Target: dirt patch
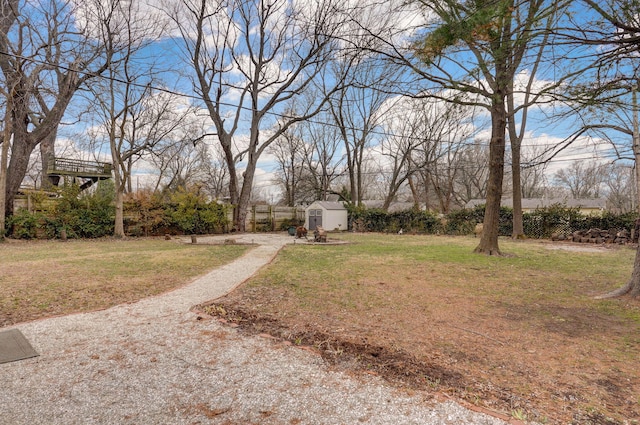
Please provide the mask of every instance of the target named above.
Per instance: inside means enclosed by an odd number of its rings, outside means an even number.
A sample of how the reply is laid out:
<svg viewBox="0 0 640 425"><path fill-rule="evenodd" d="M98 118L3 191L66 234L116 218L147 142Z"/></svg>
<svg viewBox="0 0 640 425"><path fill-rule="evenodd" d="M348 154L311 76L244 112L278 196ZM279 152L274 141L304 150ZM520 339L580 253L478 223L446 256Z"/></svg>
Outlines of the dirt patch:
<svg viewBox="0 0 640 425"><path fill-rule="evenodd" d="M577 278L564 271L560 277L537 264L529 266L525 257L504 260L484 259L477 263L441 267L434 259L420 260L407 267L404 259L411 250L389 249L390 254L372 254L354 243L346 254L342 247L331 259L328 251L287 250L276 260L272 274L266 273L213 304L200 306L203 311L253 334L268 334L317 351L332 365L343 370L380 375L395 385L430 392L435 398L441 395L495 412L500 417L513 417L543 423L609 425L635 424L640 418L640 374L636 368L640 339L640 327L634 317L640 313L640 301L628 299L597 303L587 296L565 296L568 287L577 294L600 290L593 285L595 273L569 256L566 265L576 269ZM306 264L310 261L319 262L320 268L337 266L343 272L338 276L293 266L297 262ZM511 268L509 261L519 265L518 275L504 276ZM615 313L627 309L629 317ZM551 257L542 253L542 262ZM358 255L367 266L359 265Z"/></svg>
<svg viewBox="0 0 640 425"><path fill-rule="evenodd" d="M438 364L419 359L404 350L370 344L364 339L358 341L345 338L339 338L318 327L308 326L304 329L296 330L286 326L276 320L256 315L248 311L236 310L228 310L221 304L210 304L197 307L200 312L222 319L226 323L232 322L243 331L253 335L266 334L280 338L301 346L312 347L329 363L340 368L347 368L381 375L390 381L403 385L408 385L415 388L422 388L426 385L435 384L451 387L464 386L464 377L457 373L443 368Z"/></svg>
<svg viewBox="0 0 640 425"><path fill-rule="evenodd" d="M595 245L573 244L565 243L559 244L552 244L546 245L546 248L550 250L562 250L576 252L593 252L591 253L605 252L612 249L614 249L617 247L610 245Z"/></svg>

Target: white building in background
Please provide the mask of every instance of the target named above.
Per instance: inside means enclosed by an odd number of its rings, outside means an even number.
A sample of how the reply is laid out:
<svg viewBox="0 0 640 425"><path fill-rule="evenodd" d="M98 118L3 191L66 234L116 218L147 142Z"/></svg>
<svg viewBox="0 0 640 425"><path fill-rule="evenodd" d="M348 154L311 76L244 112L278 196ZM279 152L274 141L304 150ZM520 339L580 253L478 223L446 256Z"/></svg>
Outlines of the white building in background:
<svg viewBox="0 0 640 425"><path fill-rule="evenodd" d="M568 208L578 208L580 213L584 215L601 215L606 209L606 199L602 198L590 199L553 198L552 198L522 198L522 209L523 213L529 213L539 209L547 208L554 205L561 205ZM474 208L479 205L486 204L486 199L474 199L469 201L465 204L465 208ZM503 198L501 201L501 206L511 208L513 208L513 202L512 198Z"/></svg>

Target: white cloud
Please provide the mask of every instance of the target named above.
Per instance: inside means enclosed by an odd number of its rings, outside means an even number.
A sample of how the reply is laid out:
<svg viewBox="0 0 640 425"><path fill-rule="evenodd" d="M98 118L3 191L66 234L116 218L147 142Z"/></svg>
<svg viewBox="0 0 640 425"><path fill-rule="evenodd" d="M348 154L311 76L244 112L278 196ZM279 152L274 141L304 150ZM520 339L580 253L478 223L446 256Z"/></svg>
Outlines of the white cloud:
<svg viewBox="0 0 640 425"><path fill-rule="evenodd" d="M102 37L102 23L108 18L116 44L126 43L130 42L128 31L125 26L130 25L129 30L133 31L131 38L137 43L150 39L157 39L163 35L170 19L158 6L158 2L152 0L148 1L136 1L132 0L120 2L95 0L72 0L74 7L73 11L77 27L83 30L87 36L98 39Z"/></svg>
<svg viewBox="0 0 640 425"><path fill-rule="evenodd" d="M536 134L529 131L523 141L522 148L522 154L523 162L529 162L533 163L548 162L546 170L548 175L553 175L559 170L566 167L575 161L594 161L605 164L611 161L611 145L604 140L585 136L579 138L567 145L563 138L546 133Z"/></svg>
<svg viewBox="0 0 640 425"><path fill-rule="evenodd" d="M358 45L364 43L369 46L380 42L400 47L407 47L419 29L424 28L429 19L424 13L418 2L413 3L402 0L370 1L347 0L343 2L341 11L344 15L340 37L344 42L343 46ZM372 38L370 33L374 34L376 38Z"/></svg>

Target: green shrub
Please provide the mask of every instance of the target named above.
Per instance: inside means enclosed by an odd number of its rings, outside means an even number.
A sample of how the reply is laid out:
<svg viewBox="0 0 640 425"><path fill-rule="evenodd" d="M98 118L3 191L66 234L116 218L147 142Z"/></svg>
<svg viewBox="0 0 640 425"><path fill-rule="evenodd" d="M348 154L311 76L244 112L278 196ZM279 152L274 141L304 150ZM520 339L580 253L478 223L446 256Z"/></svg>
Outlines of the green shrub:
<svg viewBox="0 0 640 425"><path fill-rule="evenodd" d="M485 206L480 205L473 208L456 210L448 214L441 219L433 213L414 209L390 213L380 209L368 209L364 207L348 206L349 221L351 230L370 232L396 232L402 229L407 232L428 233L432 234L441 232L454 235L465 235L472 234L476 225L483 222ZM557 204L528 213L523 214L523 225L525 235L532 238L548 238L554 233L562 232L568 234L578 230L587 230L591 228L610 229L625 229L629 231L633 229L637 213L630 213L618 215L606 212L599 216L586 216L581 214L579 208L569 208L561 204ZM511 236L513 228L513 209L502 206L500 210L498 231L500 236Z"/></svg>
<svg viewBox="0 0 640 425"><path fill-rule="evenodd" d="M20 239L33 239L37 237L37 233L41 219L40 214L32 214L25 209L21 209L17 212L7 218L7 233L10 234L13 238Z"/></svg>
<svg viewBox="0 0 640 425"><path fill-rule="evenodd" d="M59 189L59 197L47 203L47 207L43 207L41 211L30 212L24 209L17 212L7 219L9 235L15 238L25 239L44 238L52 239L60 236L63 228L68 238L96 238L106 236L113 233L115 211L112 201L114 196L107 190L96 190L92 193L81 193L78 185L70 185Z"/></svg>
<svg viewBox="0 0 640 425"><path fill-rule="evenodd" d="M56 219L56 235L60 236L60 231L64 228L68 238L97 238L112 235L114 228L115 213L113 188L113 184L101 182L93 193L80 192L79 186L75 184L67 186L61 189L61 195L51 212Z"/></svg>
<svg viewBox="0 0 640 425"><path fill-rule="evenodd" d="M284 218L282 222L279 227L279 230L283 231L287 231L290 227L296 227L304 225L304 220L300 220L295 218Z"/></svg>
<svg viewBox="0 0 640 425"><path fill-rule="evenodd" d="M376 232L389 232L396 233L401 229L405 232L428 233L435 233L440 229L441 223L437 216L430 212L416 209L411 209L394 212L388 212L378 208L373 208L369 209L362 207L348 206L350 229L359 231Z"/></svg>
<svg viewBox="0 0 640 425"><path fill-rule="evenodd" d="M638 216L637 213L613 214L606 211L600 216L592 215L584 217L582 223L584 229L576 229L579 230L587 230L591 228L597 228L605 230L612 229L616 229L620 230L624 229L631 231L635 225L635 221Z"/></svg>
<svg viewBox="0 0 640 425"><path fill-rule="evenodd" d="M459 210L453 211L446 215L446 222L445 233L455 235L463 235L472 234L476 225L483 222L485 206L484 205L479 205L471 209L464 208Z"/></svg>
<svg viewBox="0 0 640 425"><path fill-rule="evenodd" d="M523 223L525 235L535 238L548 238L555 233L563 233L567 235L579 230L588 230L593 228L597 228L605 230L613 229L620 230L625 229L630 232L634 227L635 221L637 217L637 213L627 213L618 215L605 211L601 216L595 215L585 215L581 214L578 208L569 208L561 204L557 204L546 208L537 209L530 213L523 214Z"/></svg>
<svg viewBox="0 0 640 425"><path fill-rule="evenodd" d="M159 235L168 233L172 234L179 233L178 229L171 227L171 222L170 218L167 214L166 206L162 195L149 191L140 191L130 194L126 194L123 204L125 233L134 236L142 236Z"/></svg>
<svg viewBox="0 0 640 425"><path fill-rule="evenodd" d="M228 224L226 205L219 205L217 202L207 202L204 196L194 191L180 190L170 196L170 201L166 206L166 216L170 218L170 224L174 225L181 232L187 234L198 234L222 232Z"/></svg>

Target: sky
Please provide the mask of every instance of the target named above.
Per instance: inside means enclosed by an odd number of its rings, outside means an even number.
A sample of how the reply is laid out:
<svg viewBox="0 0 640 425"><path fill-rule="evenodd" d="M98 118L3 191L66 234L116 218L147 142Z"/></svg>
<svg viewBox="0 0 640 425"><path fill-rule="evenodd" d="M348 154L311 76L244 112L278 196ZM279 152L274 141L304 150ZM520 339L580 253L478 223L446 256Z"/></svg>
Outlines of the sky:
<svg viewBox="0 0 640 425"><path fill-rule="evenodd" d="M150 28L164 28L168 30L158 39L153 41L144 51L144 55L157 61L158 69L164 69L163 73L168 79L162 88L172 93L180 94L184 103L195 101L190 80L187 76L193 74L180 51L183 47L180 34L162 10L168 4L176 6L177 2L153 1L138 4L147 6L141 8L136 15L136 19L141 29ZM531 112L523 145L526 149L534 152L559 144L575 126L570 120L558 121L548 118L556 104L550 103ZM572 161L593 159L606 162L613 159L610 145L602 141L585 136L575 141L572 145L556 155L550 163L547 170L550 175ZM396 6L397 0L380 2L377 7L384 9L384 16L396 25L401 25L405 30L395 32L389 36L398 45L406 44L415 33L415 28L425 24L429 18L415 11ZM272 180L277 167L271 154L265 153L259 162L256 176L255 187L265 192L267 197L276 197L278 189ZM251 68L246 55L239 54L237 64L230 74L229 83L239 83L243 80L238 67ZM383 23L372 9L365 9L362 2L351 1L361 9L366 22L379 26ZM148 175L150 168L142 161L136 172L137 182L151 180ZM300 9L307 15L311 14L315 2L308 0L296 0L292 3L304 6ZM224 98L224 102L234 106L240 96L238 90L231 89ZM279 66L274 62L266 78L287 71L285 60ZM246 143L248 128L243 128L237 133L236 142L239 147ZM488 128L477 129L476 140L489 142ZM70 148L72 138L61 133L61 142L59 146L66 150ZM550 82L549 76L535 81L534 85L542 86ZM393 125L382 125L383 133L394 132ZM345 28L345 34L352 34L358 32L356 27ZM210 40L215 43L220 42L212 30L209 34ZM526 84L526 70L520 74L522 84ZM203 131L212 132L212 127L203 123ZM233 21L228 17L217 23L228 24ZM239 26L232 34L236 39L241 29ZM83 14L78 14L78 22L85 22ZM185 8L179 8L177 14L185 15ZM230 108L228 118L232 118L233 108ZM376 149L371 149L371 155L376 155ZM108 152L103 152L101 158L108 156ZM216 143L212 136L208 143ZM486 124L486 118L478 121ZM284 14L284 9L277 13Z"/></svg>

